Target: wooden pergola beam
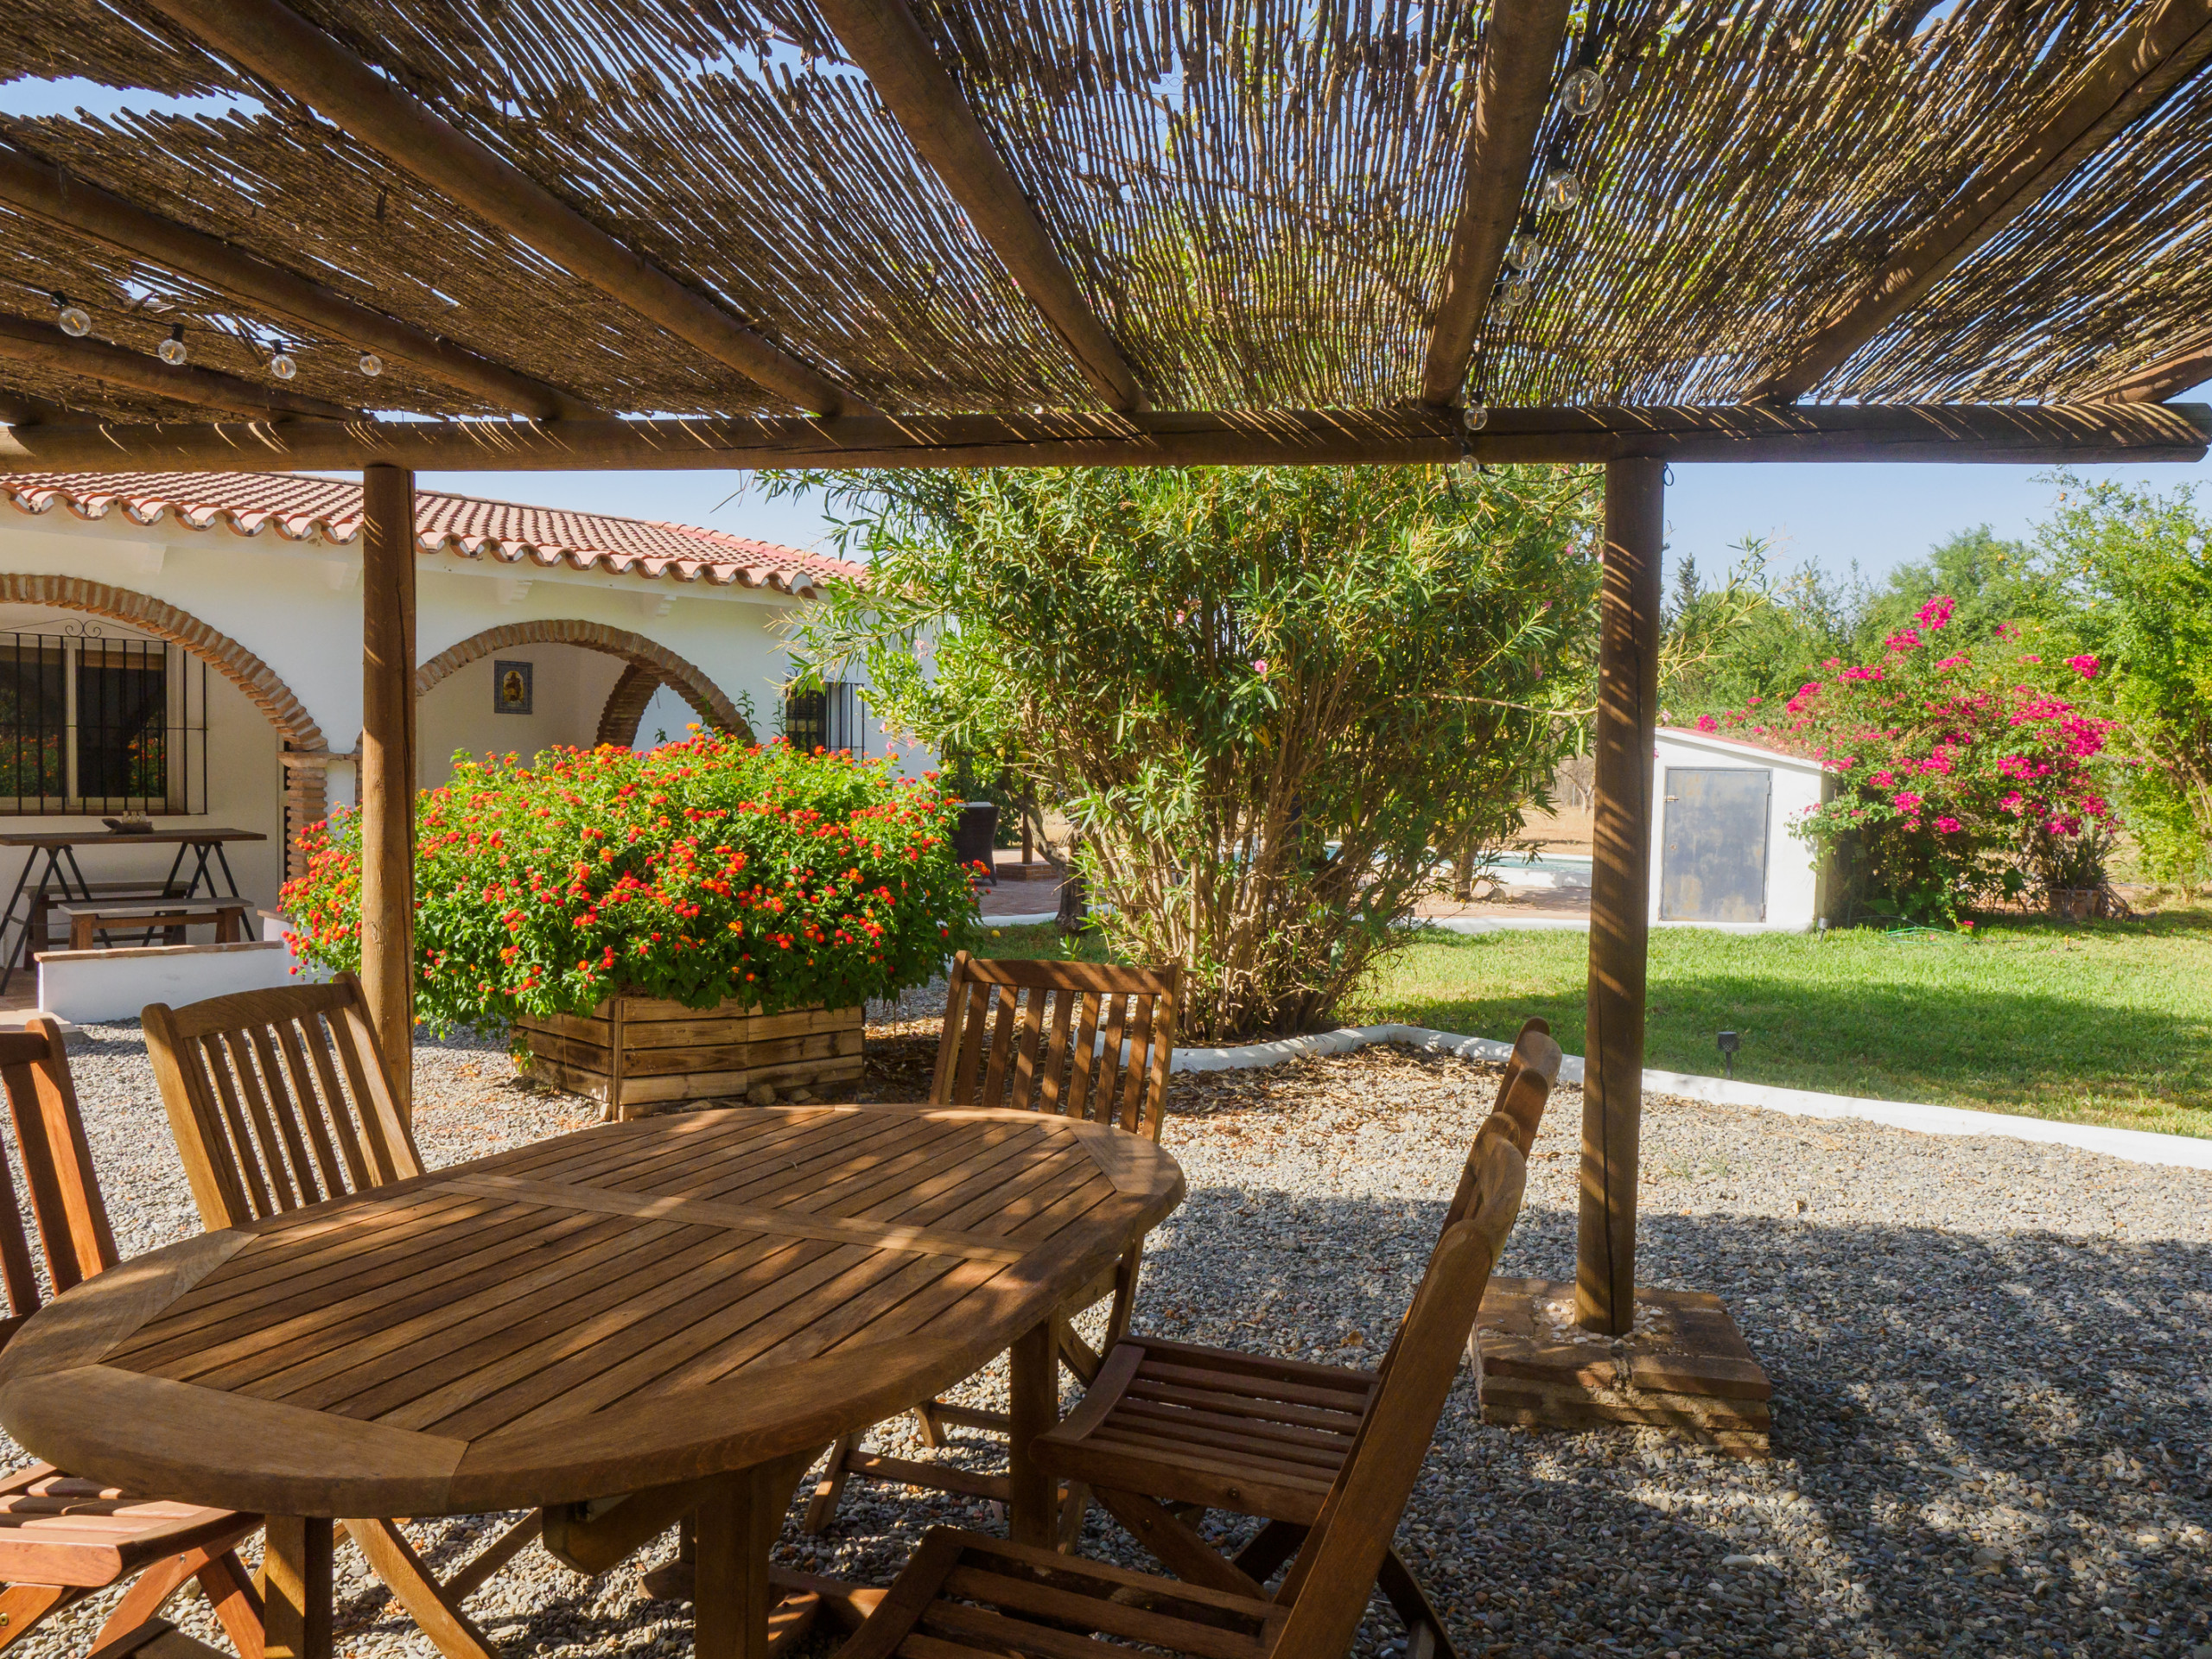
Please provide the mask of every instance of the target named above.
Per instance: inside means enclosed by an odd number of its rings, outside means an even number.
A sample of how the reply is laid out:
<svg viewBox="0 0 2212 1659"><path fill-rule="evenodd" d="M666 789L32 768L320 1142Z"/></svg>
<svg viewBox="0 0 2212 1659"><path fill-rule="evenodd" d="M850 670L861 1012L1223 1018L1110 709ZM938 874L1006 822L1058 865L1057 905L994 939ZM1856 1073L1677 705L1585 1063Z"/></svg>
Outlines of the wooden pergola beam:
<svg viewBox="0 0 2212 1659"><path fill-rule="evenodd" d="M760 336L714 302L626 246L525 174L420 103L277 0L149 0L154 9L202 42L313 108L350 136L572 274L800 409L828 415L862 411L868 407L810 366Z"/></svg>
<svg viewBox="0 0 2212 1659"><path fill-rule="evenodd" d="M67 418L67 412L61 406L29 394L0 388L0 424L21 427Z"/></svg>
<svg viewBox="0 0 2212 1659"><path fill-rule="evenodd" d="M603 412L582 399L404 321L383 314L222 240L149 211L92 182L0 143L0 200L29 215L91 237L131 257L199 281L237 299L251 302L324 334L413 367L440 382L483 398L494 406L538 419L591 416Z"/></svg>
<svg viewBox="0 0 2212 1659"><path fill-rule="evenodd" d="M1088 381L1110 407L1128 413L1149 407L1146 393L1118 346L1085 298L1029 200L1001 157L950 73L943 65L903 0L818 0L819 8L849 58L862 69L924 161L933 169L1030 300L1059 335Z"/></svg>
<svg viewBox="0 0 2212 1659"><path fill-rule="evenodd" d="M2212 55L2212 0L2157 0L2145 16L2092 60L2064 101L2044 123L1970 179L1953 201L1886 260L1878 271L1770 376L1759 395L1785 404L1802 397L1914 304L1965 258L2071 176L2082 161L2160 104Z"/></svg>
<svg viewBox="0 0 2212 1659"><path fill-rule="evenodd" d="M192 365L172 366L136 351L89 338L71 338L54 326L0 314L0 358L34 365L177 401L251 416L283 416L315 417L327 422L367 423L359 410Z"/></svg>
<svg viewBox="0 0 2212 1659"><path fill-rule="evenodd" d="M1679 461L1882 461L2048 463L2201 460L2212 434L2212 406L2106 403L2044 407L2020 405L1593 408L1497 410L1482 432L1462 435L1456 413L1409 409L1115 415L976 416L563 422L543 427L519 422L49 424L0 431L0 470L356 468L379 463L428 470L700 470L772 467L802 469L878 467L1443 463L1468 455L1481 462L1597 463L1634 455Z"/></svg>
<svg viewBox="0 0 2212 1659"><path fill-rule="evenodd" d="M1422 399L1440 408L1457 403L1467 375L1480 327L1519 217L1555 64L1568 19L1568 0L1498 0L1485 29L1464 174L1463 194L1424 368Z"/></svg>
<svg viewBox="0 0 2212 1659"><path fill-rule="evenodd" d="M2212 335L2205 335L2180 348L2164 359L2113 384L2101 396L2107 400L2122 403L2161 403L2178 393L2212 379Z"/></svg>

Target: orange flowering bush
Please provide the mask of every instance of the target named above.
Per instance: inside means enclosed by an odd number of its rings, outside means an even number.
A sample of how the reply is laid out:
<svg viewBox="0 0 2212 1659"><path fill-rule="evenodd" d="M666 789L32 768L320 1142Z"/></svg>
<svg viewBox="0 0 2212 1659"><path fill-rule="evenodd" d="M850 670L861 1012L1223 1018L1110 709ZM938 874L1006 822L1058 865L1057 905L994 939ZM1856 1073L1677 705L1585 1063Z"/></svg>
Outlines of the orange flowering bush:
<svg viewBox="0 0 2212 1659"><path fill-rule="evenodd" d="M846 1007L927 981L973 928L970 880L950 850L959 802L926 783L893 781L887 765L703 734L654 751L552 749L524 766L517 756L460 763L452 783L420 797L417 822L416 979L418 1015L435 1026L499 1027L522 1014L582 1014L620 989L708 1008L734 996L771 1013L810 1005ZM307 831L308 869L282 890L296 953L333 970L359 964L359 818L351 814Z"/></svg>

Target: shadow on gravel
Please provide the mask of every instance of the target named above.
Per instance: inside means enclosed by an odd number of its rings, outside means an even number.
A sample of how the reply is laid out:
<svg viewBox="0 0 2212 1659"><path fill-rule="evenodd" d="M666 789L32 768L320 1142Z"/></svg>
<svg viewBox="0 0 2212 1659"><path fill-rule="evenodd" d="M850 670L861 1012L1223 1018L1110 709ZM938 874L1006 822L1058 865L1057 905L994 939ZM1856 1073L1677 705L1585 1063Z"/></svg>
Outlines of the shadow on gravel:
<svg viewBox="0 0 2212 1659"><path fill-rule="evenodd" d="M1647 1432L1546 1435L1482 1426L1471 1386L1457 1389L1401 1537L1449 1605L1464 1654L1506 1642L1516 1653L2185 1653L2212 1634L2212 1246L1858 1224L1806 1224L1728 1216L1649 1217L1642 1230L1643 1281L1721 1294L1774 1382L1775 1460L1762 1465L1716 1458ZM1192 1192L1178 1230L1203 1245L1163 1244L1146 1262L1145 1323L1176 1338L1371 1364L1409 1296L1443 1208L1440 1203L1361 1203L1215 1188ZM1576 1219L1570 1211L1532 1205L1517 1229L1500 1271L1570 1278ZM1385 1613L1372 1618L1363 1642L1397 1636Z"/></svg>

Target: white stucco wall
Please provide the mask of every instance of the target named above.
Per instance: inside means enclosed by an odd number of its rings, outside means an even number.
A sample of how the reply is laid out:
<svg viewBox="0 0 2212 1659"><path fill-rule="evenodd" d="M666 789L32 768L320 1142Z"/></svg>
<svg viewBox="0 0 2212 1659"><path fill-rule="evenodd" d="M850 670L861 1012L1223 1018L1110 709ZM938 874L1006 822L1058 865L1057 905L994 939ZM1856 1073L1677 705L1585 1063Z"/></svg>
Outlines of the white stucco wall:
<svg viewBox="0 0 2212 1659"><path fill-rule="evenodd" d="M531 756L553 745L588 747L593 742L606 702L626 666L622 660L579 645L536 644L502 648L458 670L429 690L418 702L417 760L421 786L433 788L451 779L453 754L457 748L480 759L487 752ZM532 664L532 708L527 715L495 710L495 663L512 661Z"/></svg>
<svg viewBox="0 0 2212 1659"><path fill-rule="evenodd" d="M1822 897L1820 865L1812 845L1790 833L1790 826L1822 802L1826 776L1818 763L1701 733L1664 728L1656 736L1652 782L1653 823L1649 852L1650 921L1659 923L1667 804L1666 774L1669 767L1762 769L1771 773L1765 855L1766 918L1763 923L1668 923L1671 925L1698 925L1733 931L1810 931L1817 925Z"/></svg>
<svg viewBox="0 0 2212 1659"><path fill-rule="evenodd" d="M250 538L223 527L198 532L168 520L150 528L135 524L119 509L89 523L59 507L34 518L0 499L0 572L73 577L136 592L176 607L262 658L302 703L335 756L358 750L362 696L360 548L283 540L273 528ZM796 602L785 595L576 571L513 573L441 553L418 563L417 657L423 662L489 628L535 620L593 621L641 635L685 658L753 715L763 736L772 734L789 653L781 623ZM531 644L493 653L534 660L537 715L530 718L492 714L490 654L450 674L423 700L419 747L424 783L443 781L453 747L534 750L546 741L588 742L620 665L613 658L572 646ZM264 831L270 842L232 855L243 888L257 903L273 904L282 873L281 739L265 717L219 672L209 673L209 809L195 821ZM694 717L680 700L664 694L639 727L641 743L663 727L677 738ZM351 763L337 760L329 768L329 804L350 804L356 789ZM103 869L124 877L156 854L100 849ZM0 828L98 827L96 819L0 818ZM0 855L0 878L12 887L20 855Z"/></svg>

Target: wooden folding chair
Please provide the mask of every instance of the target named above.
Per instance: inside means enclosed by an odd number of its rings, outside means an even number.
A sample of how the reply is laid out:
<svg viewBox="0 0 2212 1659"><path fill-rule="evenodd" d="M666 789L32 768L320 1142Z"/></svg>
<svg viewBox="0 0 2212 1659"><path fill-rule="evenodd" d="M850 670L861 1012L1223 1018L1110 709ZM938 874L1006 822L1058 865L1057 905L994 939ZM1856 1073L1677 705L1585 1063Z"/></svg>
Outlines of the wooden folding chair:
<svg viewBox="0 0 2212 1659"><path fill-rule="evenodd" d="M197 1579L243 1659L261 1659L264 1649L260 1598L233 1550L261 1524L259 1516L171 1502L148 1501L41 1463L0 1481L0 1649L20 1640L54 1613L135 1575L136 1580L102 1626L94 1645L140 1647L171 1629L154 1616L188 1580ZM28 1192L51 1286L56 1295L115 1264L117 1253L89 1153L61 1036L51 1019L35 1014L21 1032L0 1033L0 1073L14 1128L16 1168L0 1157L0 1273L10 1308L0 1332L3 1344L41 1305L40 1287L16 1194L16 1176Z"/></svg>
<svg viewBox="0 0 2212 1659"><path fill-rule="evenodd" d="M1145 1574L962 1530L934 1528L837 1659L1001 1659L1010 1654L1075 1659L1112 1659L1135 1645L1208 1659L1342 1659L1356 1634L1446 1399L1491 1271L1519 1208L1525 1167L1517 1138L1503 1124L1479 1135L1467 1172L1465 1217L1445 1230L1364 1410L1356 1416L1325 1403L1305 1409L1323 1424L1316 1436L1339 1436L1290 1568L1272 1596L1255 1580L1238 1589ZM1285 1376L1266 1392L1289 1412L1304 1385ZM1419 1634L1408 1659L1430 1659L1429 1637ZM1279 1430L1270 1438L1288 1447L1296 1435ZM1185 1441L1198 1457L1205 1441Z"/></svg>
<svg viewBox="0 0 2212 1659"><path fill-rule="evenodd" d="M941 1107L1011 1108L1114 1123L1157 1141L1160 1136L1182 977L1179 965L1160 969L1020 960L979 961L963 951L956 956L948 986L946 1011L928 1104ZM864 1451L865 1433L854 1433L836 1442L804 1521L806 1532L821 1533L834 1515L847 1480L855 1476L1004 1500L1007 1480L932 1462L882 1456ZM1141 1243L1065 1306L1054 1323L1060 1360L1086 1385L1096 1377L1102 1359L1071 1325L1071 1318L1111 1297L1103 1347L1109 1349L1127 1328L1141 1263ZM980 1429L1002 1437L1010 1431L1007 1414L931 1399L914 1408L925 1445L943 1446L950 1426ZM1076 1491L1070 1500L1079 1512L1088 1498Z"/></svg>
<svg viewBox="0 0 2212 1659"><path fill-rule="evenodd" d="M1313 1525L1394 1364L1396 1344L1376 1371L1268 1358L1192 1344L1133 1338L1113 1349L1084 1399L1063 1423L1033 1441L1033 1456L1053 1474L1088 1484L1098 1502L1177 1577L1234 1594L1253 1597ZM1531 1147L1561 1058L1542 1020L1529 1020L1518 1037L1492 1111L1478 1133L1443 1224L1445 1236L1478 1210L1504 1142L1522 1160ZM1380 1559L1380 1586L1408 1625L1413 1659L1452 1651L1441 1620L1410 1567L1393 1548ZM1220 1555L1198 1535L1189 1506L1259 1517L1268 1522L1233 1560ZM1472 1332L1480 1296L1464 1307L1464 1340Z"/></svg>
<svg viewBox="0 0 2212 1659"><path fill-rule="evenodd" d="M328 983L241 993L185 1006L149 1005L141 1016L156 1078L202 1219L211 1230L238 1226L334 1197L419 1175L423 1168L410 1128L392 1097L387 1071L357 978L343 973ZM462 1610L464 1599L540 1534L543 1514L534 1512L512 1526L452 1577L440 1582L391 1519L352 1519L344 1525L377 1574L448 1659L493 1659L497 1650Z"/></svg>

